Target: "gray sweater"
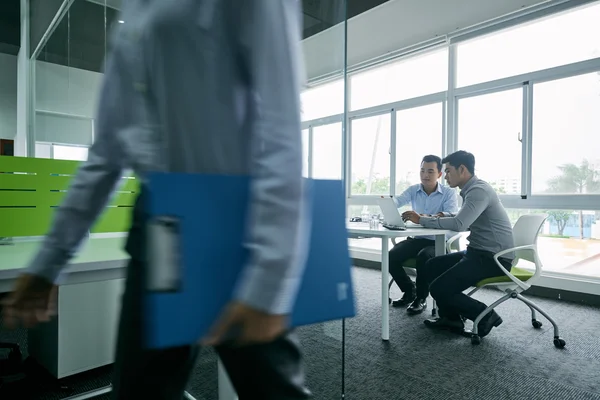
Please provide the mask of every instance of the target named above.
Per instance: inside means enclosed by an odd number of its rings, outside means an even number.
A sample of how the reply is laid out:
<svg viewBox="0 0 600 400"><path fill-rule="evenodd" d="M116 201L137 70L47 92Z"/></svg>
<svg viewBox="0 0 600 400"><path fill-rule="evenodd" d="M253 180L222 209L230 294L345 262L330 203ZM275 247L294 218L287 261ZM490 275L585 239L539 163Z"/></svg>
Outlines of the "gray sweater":
<svg viewBox="0 0 600 400"><path fill-rule="evenodd" d="M290 313L304 267L304 245L308 236L303 221L302 149L300 115L300 91L304 78L301 51L301 7L298 0L183 0L175 2L162 0L127 0L111 39L111 50L100 96L95 128L96 140L89 152L89 158L78 171L65 199L56 212L54 222L40 250L29 265L28 271L55 282L107 203L124 170L131 168L143 180L147 171L250 175L254 178L251 193L250 215L245 245L250 251L250 258L235 292L236 299L258 309L277 314Z"/></svg>
<svg viewBox="0 0 600 400"><path fill-rule="evenodd" d="M455 231L470 231L469 239L469 248L495 253L514 247L514 242L512 228L509 218L494 189L485 181L473 176L461 190L460 195L463 199L463 205L457 214L448 214L444 217L421 217L420 224L427 228L447 229ZM511 259L515 256L510 253L503 257Z"/></svg>

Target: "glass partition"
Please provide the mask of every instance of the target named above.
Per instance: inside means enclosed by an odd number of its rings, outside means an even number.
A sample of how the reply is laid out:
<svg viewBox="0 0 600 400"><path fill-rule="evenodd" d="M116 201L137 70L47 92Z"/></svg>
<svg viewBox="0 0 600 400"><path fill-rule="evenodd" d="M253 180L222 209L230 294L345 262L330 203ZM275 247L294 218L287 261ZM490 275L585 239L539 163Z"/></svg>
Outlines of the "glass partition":
<svg viewBox="0 0 600 400"><path fill-rule="evenodd" d="M109 6L106 0L74 0L68 9L64 12L60 21L51 31L33 62L35 71L34 90L33 134L36 144L48 144L59 150L51 152L54 158L65 157L76 160L88 157L86 149L94 142L94 121L107 51L107 39L111 25L116 21L118 10Z"/></svg>
<svg viewBox="0 0 600 400"><path fill-rule="evenodd" d="M346 125L344 120L346 91L345 73L346 69L345 40L346 0L310 1L302 1L304 16L304 29L303 48L308 84L302 95L302 118L305 131L305 146L308 176L317 179L346 179L344 167L344 150L347 137ZM304 356L308 387L313 393L314 399L332 399L342 397L342 389L343 322L338 320L299 328L298 332ZM334 116L325 120L320 118Z"/></svg>
<svg viewBox="0 0 600 400"><path fill-rule="evenodd" d="M128 22L119 20L118 13L122 2L117 0L92 0L38 1L32 0L32 14L41 21L46 21L46 27L36 26L32 34L37 42L32 50L31 125L33 144L30 156L45 158L80 160L87 159L88 148L94 143L94 122L106 58L111 25ZM346 59L345 36L347 4L345 0L330 0L325 2L303 1L303 48L306 76L306 85L302 93L304 175L322 179L347 179L344 167L344 150L347 141L345 117L346 105ZM343 321L335 321L298 328L309 388L316 398L340 398L342 391ZM205 348L201 352L198 362L189 380L188 393L196 399L216 398L219 383L217 357L213 349ZM110 364L97 381L110 382ZM319 118L336 115L333 120L315 122ZM46 29L56 15L56 23Z"/></svg>

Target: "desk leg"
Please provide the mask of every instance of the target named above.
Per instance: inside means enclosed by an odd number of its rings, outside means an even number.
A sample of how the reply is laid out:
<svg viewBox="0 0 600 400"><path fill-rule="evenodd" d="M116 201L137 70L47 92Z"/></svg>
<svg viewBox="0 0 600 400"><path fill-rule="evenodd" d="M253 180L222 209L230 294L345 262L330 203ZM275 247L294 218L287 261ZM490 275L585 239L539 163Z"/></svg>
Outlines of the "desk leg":
<svg viewBox="0 0 600 400"><path fill-rule="evenodd" d="M445 255L446 253L446 246L445 235L435 235L435 255L438 256Z"/></svg>
<svg viewBox="0 0 600 400"><path fill-rule="evenodd" d="M435 255L437 256L441 256L446 254L446 243L445 239L446 239L445 235L436 235L435 238ZM439 315L438 314L437 307L435 299L433 299L431 316L435 318Z"/></svg>
<svg viewBox="0 0 600 400"><path fill-rule="evenodd" d="M219 358L218 363L218 390L219 394L218 399L221 400L238 400L238 398L234 388L222 363Z"/></svg>
<svg viewBox="0 0 600 400"><path fill-rule="evenodd" d="M388 341L389 339L389 265L388 246L389 237L382 237L381 256L381 278L382 312L382 340Z"/></svg>

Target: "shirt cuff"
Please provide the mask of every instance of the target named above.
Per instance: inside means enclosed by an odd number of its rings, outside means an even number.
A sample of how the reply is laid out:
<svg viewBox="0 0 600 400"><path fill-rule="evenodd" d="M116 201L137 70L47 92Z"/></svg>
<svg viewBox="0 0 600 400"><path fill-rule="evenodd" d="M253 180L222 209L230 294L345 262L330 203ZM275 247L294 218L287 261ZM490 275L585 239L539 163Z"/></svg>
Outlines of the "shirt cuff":
<svg viewBox="0 0 600 400"><path fill-rule="evenodd" d="M437 219L437 217L428 217L422 216L424 217L420 217L420 225L421 225L426 228L433 228L434 226L433 221Z"/></svg>
<svg viewBox="0 0 600 400"><path fill-rule="evenodd" d="M45 279L54 284L59 284L64 280L64 276L61 276L61 272L66 265L70 257L63 251L47 247L43 247L37 254L25 270L26 273L38 276Z"/></svg>

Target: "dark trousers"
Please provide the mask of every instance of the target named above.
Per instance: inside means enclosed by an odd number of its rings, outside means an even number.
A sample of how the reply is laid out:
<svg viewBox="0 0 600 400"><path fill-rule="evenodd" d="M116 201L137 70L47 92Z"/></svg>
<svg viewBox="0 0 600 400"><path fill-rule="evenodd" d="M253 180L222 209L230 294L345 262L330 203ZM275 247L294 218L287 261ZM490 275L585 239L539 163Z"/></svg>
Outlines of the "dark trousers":
<svg viewBox="0 0 600 400"><path fill-rule="evenodd" d="M126 248L132 257L128 269L119 327L112 396L113 399L181 400L190 374L195 364L199 349L197 345L160 350L153 350L144 348L144 320L143 303L145 275L144 250L144 216L139 198L134 211L132 227ZM312 398L306 387L300 345L294 333L289 333L268 344L239 347L224 345L216 348L240 400L251 399L279 400Z"/></svg>
<svg viewBox="0 0 600 400"><path fill-rule="evenodd" d="M485 304L463 293L463 291L473 286L481 280L504 275L494 260L492 253L469 248L465 251L454 253L434 258L428 261L422 272L424 276L430 283L429 289L438 306L440 316L452 319L457 319L461 316L474 321L480 313L487 308ZM510 260L499 259L503 266L509 270L511 264Z"/></svg>
<svg viewBox="0 0 600 400"><path fill-rule="evenodd" d="M426 299L429 294L429 282L422 275L420 271L424 268L426 262L435 256L435 242L429 239L413 238L409 238L396 244L389 253L389 267L390 273L396 283L403 293L411 293L413 290L413 283L403 267L407 260L412 258L416 258L416 270L417 274L416 281L416 296L422 299Z"/></svg>

